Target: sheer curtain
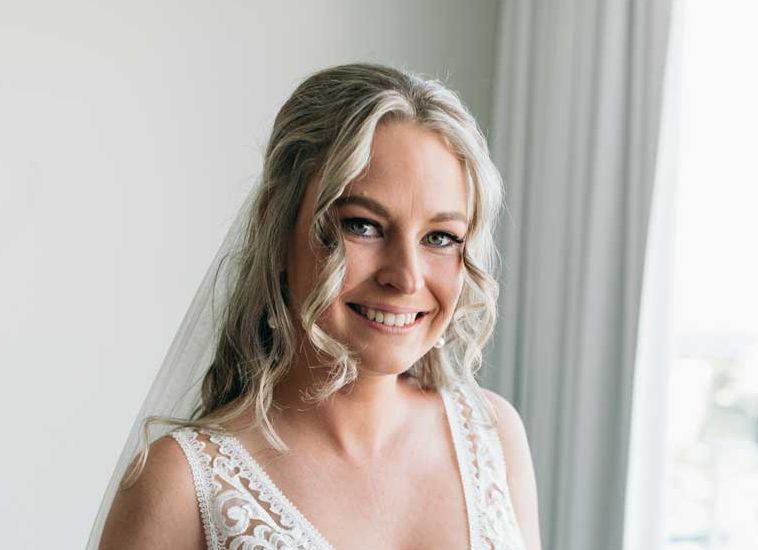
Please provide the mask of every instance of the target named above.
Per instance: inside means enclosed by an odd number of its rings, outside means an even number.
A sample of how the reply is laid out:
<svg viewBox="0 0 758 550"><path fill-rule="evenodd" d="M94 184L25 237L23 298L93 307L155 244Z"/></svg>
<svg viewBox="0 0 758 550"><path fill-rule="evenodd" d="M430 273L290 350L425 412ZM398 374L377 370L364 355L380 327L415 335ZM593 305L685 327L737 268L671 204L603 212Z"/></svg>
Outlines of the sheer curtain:
<svg viewBox="0 0 758 550"><path fill-rule="evenodd" d="M486 384L508 396L523 416L530 439L538 483L543 546L551 550L605 550L622 548L634 367L647 236L655 176L659 126L671 4L669 0L595 0L533 1L505 0L502 4L499 52L491 142L494 155L505 178L510 215L501 226L502 281L501 322L492 347L486 351Z"/></svg>
<svg viewBox="0 0 758 550"><path fill-rule="evenodd" d="M682 61L683 0L672 0L671 30L665 79L656 180L648 240L638 338L637 358L635 368L626 502L624 550L661 550L664 546L665 538L663 520L665 513L664 506L667 420L668 373L672 351L673 264L676 223L676 188L677 180L679 119Z"/></svg>

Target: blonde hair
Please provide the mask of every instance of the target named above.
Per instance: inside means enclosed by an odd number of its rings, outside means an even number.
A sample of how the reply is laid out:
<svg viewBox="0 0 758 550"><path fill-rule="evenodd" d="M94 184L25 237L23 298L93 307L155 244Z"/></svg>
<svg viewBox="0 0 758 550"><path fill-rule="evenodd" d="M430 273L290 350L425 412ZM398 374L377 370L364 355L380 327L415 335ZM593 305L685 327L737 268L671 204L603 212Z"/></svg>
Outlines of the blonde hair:
<svg viewBox="0 0 758 550"><path fill-rule="evenodd" d="M496 319L498 287L494 271L500 266L492 234L502 203L502 181L490 158L486 141L475 120L455 93L438 81L376 64L348 64L322 70L305 79L278 111L265 154L263 172L250 207L242 247L232 261L237 262L229 298L224 306L214 358L202 382L201 402L189 421L162 417L149 417L144 424L145 441L149 423L158 421L214 430L246 411L252 411L253 421L273 448L282 452L288 450L269 420L274 391L287 372L297 348L295 324L299 322L313 347L331 360L328 378L306 395L309 400L320 402L357 378L357 361L350 349L323 331L315 322L338 297L346 271L345 248L332 204L368 166L373 138L378 125L394 121L412 122L437 133L462 163L467 182L470 222L463 254L464 282L459 300L446 334L445 348L432 348L406 371L425 389L442 389L454 378L468 384L493 419L492 410L473 377L482 363L482 350L492 333ZM287 247L308 182L316 176L321 180L309 235L311 244L328 252L311 294L304 300L299 319L293 319L288 309L285 270ZM121 485L129 486L144 468L148 448L144 446ZM278 328L272 331L269 321Z"/></svg>

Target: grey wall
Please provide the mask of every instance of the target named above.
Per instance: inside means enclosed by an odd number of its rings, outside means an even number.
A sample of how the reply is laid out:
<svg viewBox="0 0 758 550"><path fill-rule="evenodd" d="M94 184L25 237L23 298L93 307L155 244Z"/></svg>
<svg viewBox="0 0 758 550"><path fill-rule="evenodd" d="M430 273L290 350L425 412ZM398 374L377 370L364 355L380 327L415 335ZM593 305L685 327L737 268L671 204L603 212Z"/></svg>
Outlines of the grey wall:
<svg viewBox="0 0 758 550"><path fill-rule="evenodd" d="M385 62L443 78L461 94L485 128L489 123L498 0L464 1L443 0L362 2L344 0L257 2L135 1L109 2L49 1L0 3L0 369L0 412L5 421L0 466L0 514L4 548L83 548L101 496L130 425L205 270L261 164L261 152L275 112L300 79L313 70L338 63L361 60Z"/></svg>

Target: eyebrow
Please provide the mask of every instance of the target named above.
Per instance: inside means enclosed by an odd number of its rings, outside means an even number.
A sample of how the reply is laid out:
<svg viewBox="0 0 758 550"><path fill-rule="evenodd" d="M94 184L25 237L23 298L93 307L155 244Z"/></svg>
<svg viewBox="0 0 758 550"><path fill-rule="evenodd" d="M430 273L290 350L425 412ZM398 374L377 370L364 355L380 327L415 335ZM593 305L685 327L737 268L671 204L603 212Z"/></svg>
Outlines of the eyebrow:
<svg viewBox="0 0 758 550"><path fill-rule="evenodd" d="M378 215L388 219L391 218L389 210L383 205L377 201L368 197L356 196L341 196L335 202L336 205L341 206L353 204L361 206L373 212ZM454 211L437 213L430 221L433 222L456 221L460 221L466 224L468 223L466 216L460 212Z"/></svg>

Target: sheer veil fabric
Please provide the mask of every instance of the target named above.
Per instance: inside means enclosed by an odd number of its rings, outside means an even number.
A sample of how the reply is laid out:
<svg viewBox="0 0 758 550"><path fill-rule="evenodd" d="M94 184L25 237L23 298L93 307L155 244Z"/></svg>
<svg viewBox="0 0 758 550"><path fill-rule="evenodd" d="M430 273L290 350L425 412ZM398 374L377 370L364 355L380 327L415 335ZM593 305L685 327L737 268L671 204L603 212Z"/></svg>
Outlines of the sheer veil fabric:
<svg viewBox="0 0 758 550"><path fill-rule="evenodd" d="M134 421L104 494L88 540L87 549L98 549L105 522L121 480L139 449L145 419L151 416L168 416L187 421L199 404L202 380L212 361L216 337L220 322L220 317L237 276L237 255L243 242L245 230L255 193L255 187L244 201L204 277L178 330L137 416ZM149 441L160 438L176 426L158 423L150 425Z"/></svg>

